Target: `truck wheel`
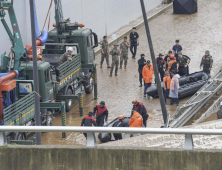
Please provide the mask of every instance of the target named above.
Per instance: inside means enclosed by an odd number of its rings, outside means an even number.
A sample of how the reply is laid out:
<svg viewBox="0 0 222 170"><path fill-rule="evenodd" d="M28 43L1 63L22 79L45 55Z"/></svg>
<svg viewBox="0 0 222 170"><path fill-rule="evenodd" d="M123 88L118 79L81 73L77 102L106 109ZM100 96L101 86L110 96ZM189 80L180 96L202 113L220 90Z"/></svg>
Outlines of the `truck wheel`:
<svg viewBox="0 0 222 170"><path fill-rule="evenodd" d="M66 102L66 111L68 112L72 109L73 101L72 99L68 99L64 102ZM66 95L72 95L72 90L69 88L67 91Z"/></svg>
<svg viewBox="0 0 222 170"><path fill-rule="evenodd" d="M94 85L93 77L91 76L86 84L85 89L85 92L88 94L92 93ZM86 88L87 85L89 87Z"/></svg>

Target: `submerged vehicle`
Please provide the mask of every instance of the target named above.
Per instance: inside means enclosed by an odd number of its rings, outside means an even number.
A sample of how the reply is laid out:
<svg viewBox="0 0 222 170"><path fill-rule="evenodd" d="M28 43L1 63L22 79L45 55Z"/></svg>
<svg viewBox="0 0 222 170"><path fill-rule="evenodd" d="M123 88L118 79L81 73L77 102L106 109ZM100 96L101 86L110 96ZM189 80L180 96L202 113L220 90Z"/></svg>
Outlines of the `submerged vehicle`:
<svg viewBox="0 0 222 170"><path fill-rule="evenodd" d="M115 139L113 133L99 133L98 137L100 141L100 142L104 143L110 141L115 141ZM142 134L134 134L126 133L122 133L122 139L130 138L131 137L139 136ZM116 118L107 125L103 127L112 127L115 122L120 121L118 120L120 119ZM129 123L130 119L129 117L125 117L124 121L123 123L126 128L128 128L127 126Z"/></svg>
<svg viewBox="0 0 222 170"><path fill-rule="evenodd" d="M204 72L197 72L190 74L186 76L179 78L179 83L178 96L179 98L183 98L194 94L204 85L205 85L210 78L210 77L211 76ZM158 96L157 86L156 84L151 86L146 90L147 95L154 97L152 98L157 98ZM163 89L164 88L163 83L163 81L161 85Z"/></svg>

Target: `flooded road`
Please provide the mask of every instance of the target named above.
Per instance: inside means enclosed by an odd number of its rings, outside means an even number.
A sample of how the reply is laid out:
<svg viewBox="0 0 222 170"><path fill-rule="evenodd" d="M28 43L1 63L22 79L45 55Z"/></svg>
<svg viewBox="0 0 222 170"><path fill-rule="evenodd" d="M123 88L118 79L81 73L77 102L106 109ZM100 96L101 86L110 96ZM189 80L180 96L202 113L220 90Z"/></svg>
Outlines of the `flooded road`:
<svg viewBox="0 0 222 170"><path fill-rule="evenodd" d="M165 54L171 49L176 39L179 39L183 49L183 53L191 58L190 69L190 73L200 71L199 65L200 65L201 58L206 50L210 50L210 52L213 57L214 62L211 74L213 76L222 66L221 54L222 50L222 39L221 41L222 33L221 29L222 25L221 18L222 12L220 8L222 4L222 0L214 0L209 4L209 0L198 1L198 13L191 15L173 15L173 9L168 10L153 20L149 22L155 54L163 53ZM143 97L143 88L139 87L139 83L138 66L137 61L140 57L141 52L145 54L145 59L151 59L144 26L137 30L140 37L140 42L137 53L136 60L131 58L131 54L129 51L129 57L127 69L120 69L117 76L109 77L110 69L106 69L106 63L103 64L103 68L99 68L100 59L100 55L97 56L95 61L98 65L97 69L98 81L98 100L93 100L93 94L85 95L83 101L84 116L86 116L89 111L93 111L93 107L101 101L104 100L109 111L108 123L119 115L129 116L132 108L132 99L136 98L146 106L149 116L147 127L160 127L163 123L163 121L159 99L150 99ZM42 144L47 145L85 145L86 141L83 135L79 133L67 133L67 139L62 139L62 133L42 133ZM82 118L79 114L78 104L76 100L73 109L66 114L67 122L67 126L80 126ZM61 126L61 115L55 115L54 126ZM177 107L175 106L166 106L168 112L172 115L175 111ZM184 104L189 98L180 100L180 105Z"/></svg>

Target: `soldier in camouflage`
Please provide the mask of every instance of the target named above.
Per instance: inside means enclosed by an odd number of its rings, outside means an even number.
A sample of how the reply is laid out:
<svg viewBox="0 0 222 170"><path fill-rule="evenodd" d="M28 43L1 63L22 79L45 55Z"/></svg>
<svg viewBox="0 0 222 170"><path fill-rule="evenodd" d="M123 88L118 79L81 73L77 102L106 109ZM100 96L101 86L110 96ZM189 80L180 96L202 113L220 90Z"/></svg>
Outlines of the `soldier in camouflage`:
<svg viewBox="0 0 222 170"><path fill-rule="evenodd" d="M107 38L107 36L105 36L104 35L103 40L101 43L101 47L100 45L101 51L101 63L100 68L102 68L102 65L105 57L106 60L107 66L107 68L111 68L109 65L109 52L110 54L109 50Z"/></svg>
<svg viewBox="0 0 222 170"><path fill-rule="evenodd" d="M202 58L200 65L200 70L202 65L203 67L203 71L208 74L210 74L211 68L212 70L213 61L212 56L211 56L209 51L207 50L205 53L205 54Z"/></svg>
<svg viewBox="0 0 222 170"><path fill-rule="evenodd" d="M178 52L177 65L177 71L180 76L183 76L187 74L187 68L189 63L189 59L188 59L182 55L182 52Z"/></svg>
<svg viewBox="0 0 222 170"><path fill-rule="evenodd" d="M72 57L71 53L72 55L73 49L72 47L69 47L67 52L65 53L59 58L58 65L60 65L66 61L68 60L72 60L71 56Z"/></svg>
<svg viewBox="0 0 222 170"><path fill-rule="evenodd" d="M124 37L124 41L120 44L120 49L121 53L120 60L120 69L122 69L123 59L124 61L124 68L126 69L127 62L128 58L128 49L130 46L128 42L127 41L127 37Z"/></svg>
<svg viewBox="0 0 222 170"><path fill-rule="evenodd" d="M119 61L119 59L120 51L117 49L119 45L116 43L114 43L114 47L110 52L110 53L112 56L112 62L110 74L110 78L112 75L112 73L115 65L115 76L117 76Z"/></svg>

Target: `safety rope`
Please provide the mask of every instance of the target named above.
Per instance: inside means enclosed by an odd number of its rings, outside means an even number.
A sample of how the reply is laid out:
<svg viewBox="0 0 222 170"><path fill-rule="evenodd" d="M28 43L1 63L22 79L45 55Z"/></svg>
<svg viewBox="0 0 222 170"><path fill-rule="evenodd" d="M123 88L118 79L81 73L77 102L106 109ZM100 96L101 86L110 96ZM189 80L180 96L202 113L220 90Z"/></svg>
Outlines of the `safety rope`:
<svg viewBox="0 0 222 170"><path fill-rule="evenodd" d="M40 94L35 91L33 92L40 98L41 97Z"/></svg>
<svg viewBox="0 0 222 170"><path fill-rule="evenodd" d="M48 24L48 29L49 31L50 22L51 10L50 12Z"/></svg>
<svg viewBox="0 0 222 170"><path fill-rule="evenodd" d="M52 4L53 0L51 0L51 1L47 14L44 24L42 31L43 31L44 28L49 14Z"/></svg>
<svg viewBox="0 0 222 170"><path fill-rule="evenodd" d="M53 0L51 0L51 1L47 14L43 27L42 31L43 31L48 17L49 15L49 11L51 15L51 12L50 12ZM49 24L48 25L48 31L49 29ZM40 35L37 39L42 36ZM49 22L50 22L50 16L49 18Z"/></svg>

